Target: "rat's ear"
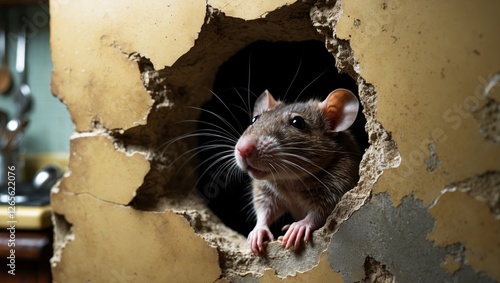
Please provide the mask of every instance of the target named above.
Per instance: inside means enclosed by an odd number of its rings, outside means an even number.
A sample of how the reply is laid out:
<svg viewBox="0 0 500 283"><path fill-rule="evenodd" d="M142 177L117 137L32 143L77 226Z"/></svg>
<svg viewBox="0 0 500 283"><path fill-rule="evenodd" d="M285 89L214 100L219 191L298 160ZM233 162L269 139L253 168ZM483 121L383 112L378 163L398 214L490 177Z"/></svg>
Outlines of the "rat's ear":
<svg viewBox="0 0 500 283"><path fill-rule="evenodd" d="M277 102L268 90L265 90L257 99L254 105L253 114L253 116L256 116L267 110L274 108L276 106Z"/></svg>
<svg viewBox="0 0 500 283"><path fill-rule="evenodd" d="M319 107L321 111L325 114L327 118L330 123L331 131L334 132L338 132L346 130L353 124L357 116L358 111L359 107L359 102L355 95L350 91L346 89L336 89L328 95L328 97L323 101L319 103Z"/></svg>

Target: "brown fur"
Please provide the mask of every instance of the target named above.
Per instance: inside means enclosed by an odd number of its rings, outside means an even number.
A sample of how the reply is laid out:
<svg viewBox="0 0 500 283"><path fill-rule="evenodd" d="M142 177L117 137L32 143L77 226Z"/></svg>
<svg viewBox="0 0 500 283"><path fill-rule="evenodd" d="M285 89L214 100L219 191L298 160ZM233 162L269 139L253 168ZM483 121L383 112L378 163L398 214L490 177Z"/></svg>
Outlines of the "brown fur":
<svg viewBox="0 0 500 283"><path fill-rule="evenodd" d="M312 231L322 226L344 193L356 186L359 176L359 165L362 154L356 142L348 131L336 132L334 127L342 121L332 121L332 117L342 119L346 110L345 118L357 111L357 100L350 91L340 90L341 94L353 97L339 99L339 89L331 95L324 102L316 100L301 103L285 104L275 100L266 92L257 100L254 114L259 118L244 132L235 148L235 154L238 165L253 177L253 203L257 218L257 225L248 237L253 253L259 254L263 251L262 238L274 239L268 227L277 218L288 211L298 223L293 229L285 225L285 229L292 229L296 233L286 233L283 246L298 248L303 236L306 241ZM297 117L302 117L306 123L303 128L293 126L292 121ZM341 104L351 98L350 111ZM344 125L352 123L344 120Z"/></svg>

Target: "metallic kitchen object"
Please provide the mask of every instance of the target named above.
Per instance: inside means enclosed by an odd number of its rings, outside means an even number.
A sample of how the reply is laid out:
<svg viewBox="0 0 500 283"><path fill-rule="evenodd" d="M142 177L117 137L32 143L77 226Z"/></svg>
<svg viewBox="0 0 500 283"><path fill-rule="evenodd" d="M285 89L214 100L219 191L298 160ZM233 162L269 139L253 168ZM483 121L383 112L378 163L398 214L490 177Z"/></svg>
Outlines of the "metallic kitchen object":
<svg viewBox="0 0 500 283"><path fill-rule="evenodd" d="M54 165L49 165L39 170L35 175L33 181L33 185L36 190L41 190L48 189L52 188L63 175L63 174L62 170L58 167Z"/></svg>
<svg viewBox="0 0 500 283"><path fill-rule="evenodd" d="M16 119L11 119L13 120L8 121L6 125L6 130L5 135L7 139L7 142L5 147L3 147L3 140L0 147L1 149L12 150L16 149L18 147L22 137L24 133L24 130L29 122L26 120L21 121Z"/></svg>
<svg viewBox="0 0 500 283"><path fill-rule="evenodd" d="M32 109L32 95L30 87L27 85L26 66L26 30L27 26L23 25L20 30L18 34L17 48L16 61L16 70L19 76L20 81L19 84L19 90L16 94L14 98L16 104L16 108L17 112L13 115L19 120L26 120L28 112Z"/></svg>

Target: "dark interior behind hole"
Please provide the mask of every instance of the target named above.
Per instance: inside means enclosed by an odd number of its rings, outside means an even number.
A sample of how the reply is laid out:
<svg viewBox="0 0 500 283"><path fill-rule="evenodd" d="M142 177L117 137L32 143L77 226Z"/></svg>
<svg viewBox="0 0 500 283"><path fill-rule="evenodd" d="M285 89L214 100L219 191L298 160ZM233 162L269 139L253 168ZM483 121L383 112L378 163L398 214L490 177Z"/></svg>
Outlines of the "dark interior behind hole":
<svg viewBox="0 0 500 283"><path fill-rule="evenodd" d="M252 117L247 111L252 108L257 96L267 89L276 98L286 102L303 101L312 98L324 99L335 88L347 88L357 94L357 84L348 74L338 74L334 58L326 49L323 42L317 41L289 42L276 42L258 41L247 46L232 57L221 66L216 76L213 89L214 98L205 104L199 120L199 131L209 132L219 127L230 130L230 126L219 118L225 119L237 132L236 139L250 123ZM199 169L198 191L207 202L208 206L229 227L246 236L252 230L255 223L252 214L250 179L246 174L223 170L223 162L216 163L222 150L228 150L235 145L236 141L221 141L217 138L204 135L199 138L199 147L206 145L227 145L228 147L200 151L198 156L201 163ZM362 148L367 148L367 136L364 130L365 121L363 114L358 114L358 120L351 129L359 141ZM270 228L277 237L283 225L292 221L286 214ZM210 114L209 111L221 117Z"/></svg>

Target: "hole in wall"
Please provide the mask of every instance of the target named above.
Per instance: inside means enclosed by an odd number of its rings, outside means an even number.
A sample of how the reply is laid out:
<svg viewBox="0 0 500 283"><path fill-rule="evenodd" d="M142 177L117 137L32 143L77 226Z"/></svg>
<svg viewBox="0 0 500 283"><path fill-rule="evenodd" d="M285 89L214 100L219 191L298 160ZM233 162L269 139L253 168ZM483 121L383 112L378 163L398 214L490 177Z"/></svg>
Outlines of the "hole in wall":
<svg viewBox="0 0 500 283"><path fill-rule="evenodd" d="M248 127L252 118L250 113L256 99L264 90L268 90L275 98L286 102L305 101L314 98L323 100L333 90L339 88L347 88L357 95L358 91L356 82L347 74L339 74L335 66L334 57L326 49L322 41L310 40L309 41L281 42L257 41L245 47L220 66L213 87L214 98L204 105L199 121L199 131L207 133L230 131L231 127L235 129L234 138L227 140L203 134L199 139L199 148L216 145L214 148L200 151L199 156L200 163L197 190L207 203L209 208L229 227L245 236L252 230L255 224L251 195L250 178L245 174L228 166L229 159L233 159L232 149L236 143L236 139ZM368 138L364 128L366 121L360 109L355 125L351 126L351 130L363 152L368 146ZM272 225L271 229L276 238L281 233L281 227L292 222L290 215L286 214ZM228 151L222 154L223 149Z"/></svg>
<svg viewBox="0 0 500 283"><path fill-rule="evenodd" d="M145 86L156 101L155 107L148 119L147 125L130 129L123 134L118 133L113 136L121 142L120 146L131 149L139 145L139 150L154 151L171 138L175 138L186 132L173 130L171 123L194 117L179 114L184 106L199 106L204 98L200 98L199 86L205 86L205 79L213 74L211 67L216 58L225 58L227 52L232 52L232 46L246 42L251 38L277 38L290 40L288 34L293 34L293 38L317 38L316 30L312 27L309 17L310 6L294 8L291 6L280 9L278 15L271 13L264 18L254 21L235 20L220 14L209 14L215 18L204 26L215 30L213 34L202 31L196 45L174 67L156 71L150 62L146 62L149 69L141 68L141 73ZM307 88L301 96L301 100L313 96L323 98L333 89L340 87L349 88L356 94L357 85L348 75L338 75L332 54L341 58L343 70L351 71L351 75L357 79L364 102L371 114L366 117L374 118L376 94L373 87L363 83L363 79L354 74L354 63L348 60L353 58L348 42L340 42L335 39L334 20L338 12L327 10L328 14L322 13L313 20L315 26L326 36L331 53L327 52L322 41L309 43L318 46L311 49L289 47L302 42L270 43L259 52L248 52L237 61L233 62L227 73L220 72L214 88L214 92L225 99L235 98L234 87L244 93L247 86L250 72L250 89L257 95L267 88L278 98L282 97L291 83L302 59L300 71L287 96L290 101L327 68L327 72ZM157 200L164 197L164 191L171 190L181 191L182 181L166 169L190 145L182 145L177 148L172 147L167 150L164 159L156 156L151 157L152 169L146 178L131 206L141 210L162 210L166 208L205 216L203 207L199 209L190 205L179 208L178 198L172 197L173 205L156 208ZM261 260L235 249L230 245L222 246L217 240L208 236L219 223L211 218L192 218L204 220L191 225L199 234L212 243L216 243L220 252L220 264L223 272L232 272L236 270L242 274L259 264L262 270L271 266L280 275L307 270L313 266L316 262L299 262L293 253L284 253L268 258L269 262ZM231 208L218 214L226 224L245 235L253 225L247 221L248 210L242 209L250 200L243 195L247 188L248 180L240 180L235 184L226 185L225 180L210 180L211 176L207 174L199 183L204 184L217 182L224 185L217 191L213 188L207 190L220 193L241 195L227 199L207 194L203 188L197 187L213 210ZM371 170L379 170L383 157L387 156L387 146L378 144L369 159ZM370 136L371 142L384 139L384 129L372 125ZM245 114L241 119L241 132L250 121L250 117ZM346 78L345 84L327 86L327 83L338 83L337 76ZM328 78L324 89L316 89L324 78ZM314 251L302 258L311 257L318 258ZM371 175L366 178L377 179L378 171ZM215 99L204 106L217 105L218 104ZM364 181L363 186L369 189L371 183ZM347 207L348 215L357 208ZM327 243L319 244L315 249L326 247ZM230 64L231 60L221 66L221 70ZM179 199L190 199L184 194ZM294 5L306 5L304 1ZM363 127L358 127L364 136ZM219 53L224 47L226 53ZM317 56L315 60L307 56ZM213 61L203 61L210 57ZM259 60L264 61L259 68ZM221 232L218 237L226 237ZM318 22L329 19L327 23ZM144 68L144 62L138 65ZM281 48L273 48L281 44ZM303 12L297 13L298 8ZM218 111L225 109L218 107ZM238 227L242 223L245 227ZM225 87L221 80L226 82Z"/></svg>
<svg viewBox="0 0 500 283"><path fill-rule="evenodd" d="M200 116L193 108L204 107L235 123L240 133L246 128L251 118L246 112L238 110L242 105L238 91L245 99L249 88L253 94L248 104L252 107L256 96L267 88L276 98L282 99L286 92L286 101L291 102L304 90L299 100L305 100L312 97L323 99L335 88L347 88L360 95L368 121L366 125L370 132L370 145L361 163L361 180L351 194L347 193L339 203L324 227L313 236L314 245L304 249L300 257L308 262L298 260L295 253L284 253L277 243L269 244L269 256L265 262L249 253L248 245L243 241L255 224L247 217L251 211L248 178L230 179L227 173L207 166L214 162L203 163L216 155L219 151L207 152L187 167L182 157L190 159L194 144L182 138L176 145L160 151L152 157L152 168L131 204L136 209L161 211L165 209L173 209L185 217L200 236L218 247L222 273L240 276L249 272L260 274L266 268L273 268L280 277L309 270L316 264L320 254L328 246L330 237L342 221L346 219L364 203L370 194L371 187L381 173L398 155L389 133L374 119L376 111L376 90L357 73L357 68L349 42L336 39L334 27L325 22L321 33L326 36L327 50L323 41L309 41L318 37L313 27L307 33L301 26L310 26L308 6L306 14L300 13L299 23L292 20L280 21L277 30L271 31L272 15L254 22L237 20L218 15L223 21L212 20L203 29L196 45L171 68L156 70L149 61L141 70L145 86L159 106L167 101L176 107L167 106L156 108L149 117L146 126L128 130L120 139L136 144L143 144L145 137L150 137L155 149L193 131L184 123L211 118L205 113ZM360 120L355 128L362 148L368 147L367 135L364 130L365 120L360 109ZM204 204L189 194L197 179L197 190L211 209L232 231L223 225L208 212ZM216 98L203 105L208 98L211 86L214 93L234 109L233 113L239 115L234 118ZM251 42L257 39L282 40L277 42L257 41L243 48L223 64L223 58L229 58L243 42ZM276 236L287 219L280 219L273 228ZM198 165L201 176L198 180L191 170ZM291 39L284 33L284 29L297 31ZM315 25L326 17L312 15ZM286 7L281 10L282 16L291 13ZM350 74L339 74L337 67ZM198 147L211 140L200 140ZM233 34L235 38L228 38L223 34ZM229 26L231 31L220 32ZM219 65L217 77L212 79ZM234 230L245 236L234 235ZM297 80L293 79L298 70Z"/></svg>

